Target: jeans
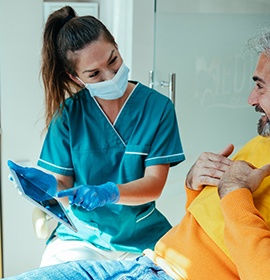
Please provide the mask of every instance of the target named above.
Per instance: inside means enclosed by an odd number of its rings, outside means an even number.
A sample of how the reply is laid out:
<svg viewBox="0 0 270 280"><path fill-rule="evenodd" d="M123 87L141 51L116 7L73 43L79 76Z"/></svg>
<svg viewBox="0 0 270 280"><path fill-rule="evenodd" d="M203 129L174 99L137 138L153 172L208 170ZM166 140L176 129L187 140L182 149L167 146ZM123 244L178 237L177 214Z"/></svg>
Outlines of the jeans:
<svg viewBox="0 0 270 280"><path fill-rule="evenodd" d="M88 260L67 262L62 264L51 266L43 267L32 271L26 272L20 275L3 279L10 280L18 280L16 279L25 280L31 279L50 280L68 280L66 279L77 280L91 279L98 280L135 280L156 280L160 279L165 280L174 280L170 276L165 273L161 268L157 266L146 256L142 256L132 261L127 260L121 261L94 261Z"/></svg>

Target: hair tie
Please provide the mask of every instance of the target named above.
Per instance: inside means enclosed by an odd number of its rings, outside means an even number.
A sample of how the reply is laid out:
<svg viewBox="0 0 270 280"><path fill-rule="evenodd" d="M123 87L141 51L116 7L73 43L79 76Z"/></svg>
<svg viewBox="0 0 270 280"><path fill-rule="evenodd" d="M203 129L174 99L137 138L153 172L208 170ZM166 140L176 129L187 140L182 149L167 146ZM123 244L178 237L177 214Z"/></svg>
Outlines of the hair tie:
<svg viewBox="0 0 270 280"><path fill-rule="evenodd" d="M61 24L61 28L72 18L75 16L69 15L63 19Z"/></svg>
<svg viewBox="0 0 270 280"><path fill-rule="evenodd" d="M55 29L55 32L54 35L56 39L60 31L69 20L75 16L69 15L67 16L63 19L61 20L61 24L59 21L59 23Z"/></svg>

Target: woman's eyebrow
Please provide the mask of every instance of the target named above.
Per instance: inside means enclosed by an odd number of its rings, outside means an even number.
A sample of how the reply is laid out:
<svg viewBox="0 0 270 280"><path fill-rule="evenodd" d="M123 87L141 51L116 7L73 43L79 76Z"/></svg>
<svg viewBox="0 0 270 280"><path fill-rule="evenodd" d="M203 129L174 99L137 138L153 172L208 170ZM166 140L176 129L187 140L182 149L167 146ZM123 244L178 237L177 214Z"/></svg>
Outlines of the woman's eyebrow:
<svg viewBox="0 0 270 280"><path fill-rule="evenodd" d="M116 49L112 50L110 55L108 59L108 63L109 63L113 56L115 51L115 50ZM81 73L84 73L93 72L97 70L98 69L93 69L91 70L85 70Z"/></svg>

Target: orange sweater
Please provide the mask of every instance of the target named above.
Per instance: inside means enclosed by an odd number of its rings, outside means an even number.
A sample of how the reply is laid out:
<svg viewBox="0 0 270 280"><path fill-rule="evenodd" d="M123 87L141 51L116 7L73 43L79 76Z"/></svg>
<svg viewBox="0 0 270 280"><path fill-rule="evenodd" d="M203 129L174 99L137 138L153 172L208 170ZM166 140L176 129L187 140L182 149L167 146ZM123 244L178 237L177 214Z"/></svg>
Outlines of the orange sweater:
<svg viewBox="0 0 270 280"><path fill-rule="evenodd" d="M146 254L176 279L203 280L220 279L231 280L235 279L252 280L259 280L270 279L270 233L269 229L270 223L270 178L268 177L263 182L260 188L252 194L246 189L239 189L230 193L220 200L215 187L208 187L200 192L187 189L187 212L180 224L173 228L158 241L154 252L146 250ZM270 162L270 139L259 136L250 141L234 158L238 160L242 159L248 161L258 167Z"/></svg>

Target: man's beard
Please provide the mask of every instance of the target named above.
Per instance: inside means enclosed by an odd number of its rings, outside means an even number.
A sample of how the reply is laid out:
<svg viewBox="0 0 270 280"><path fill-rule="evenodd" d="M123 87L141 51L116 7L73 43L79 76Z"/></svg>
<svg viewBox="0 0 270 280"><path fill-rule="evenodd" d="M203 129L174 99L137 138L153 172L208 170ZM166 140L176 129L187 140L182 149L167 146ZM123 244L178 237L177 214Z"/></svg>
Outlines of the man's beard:
<svg viewBox="0 0 270 280"><path fill-rule="evenodd" d="M267 118L267 121L265 121L261 119L260 118L258 124L257 128L258 134L264 137L270 137L270 122Z"/></svg>

